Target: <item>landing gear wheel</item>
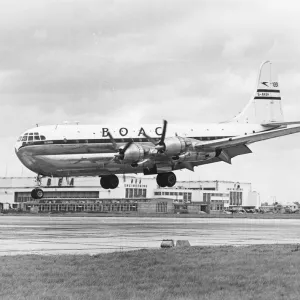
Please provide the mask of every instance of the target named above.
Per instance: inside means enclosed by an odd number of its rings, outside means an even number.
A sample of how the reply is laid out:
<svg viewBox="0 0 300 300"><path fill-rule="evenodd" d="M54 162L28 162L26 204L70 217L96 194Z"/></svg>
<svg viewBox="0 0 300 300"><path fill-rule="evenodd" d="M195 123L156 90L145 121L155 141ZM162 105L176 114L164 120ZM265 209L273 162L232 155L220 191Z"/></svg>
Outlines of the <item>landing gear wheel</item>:
<svg viewBox="0 0 300 300"><path fill-rule="evenodd" d="M43 190L39 188L36 188L32 190L31 193L31 197L34 199L42 199L44 195L44 194Z"/></svg>
<svg viewBox="0 0 300 300"><path fill-rule="evenodd" d="M166 187L167 185L164 179L164 175L166 174L158 174L156 178L157 184L161 187Z"/></svg>
<svg viewBox="0 0 300 300"><path fill-rule="evenodd" d="M101 187L105 189L109 189L109 184L107 176L103 176L102 178L101 176L100 183Z"/></svg>
<svg viewBox="0 0 300 300"><path fill-rule="evenodd" d="M172 172L168 172L170 173L165 174L165 179L168 187L173 187L176 183L176 175Z"/></svg>
<svg viewBox="0 0 300 300"><path fill-rule="evenodd" d="M105 189L113 189L117 188L119 184L119 180L117 176L115 175L110 175L106 176L102 176L100 180L100 182L101 186Z"/></svg>
<svg viewBox="0 0 300 300"><path fill-rule="evenodd" d="M119 184L119 180L117 176L115 175L111 175L110 177L109 175L109 179L108 182L109 180L109 185L111 189L113 189L117 188Z"/></svg>
<svg viewBox="0 0 300 300"><path fill-rule="evenodd" d="M158 174L156 179L157 183L160 187L167 187L165 186L171 187L175 185L176 183L176 175L172 172L167 172L169 173L164 173Z"/></svg>

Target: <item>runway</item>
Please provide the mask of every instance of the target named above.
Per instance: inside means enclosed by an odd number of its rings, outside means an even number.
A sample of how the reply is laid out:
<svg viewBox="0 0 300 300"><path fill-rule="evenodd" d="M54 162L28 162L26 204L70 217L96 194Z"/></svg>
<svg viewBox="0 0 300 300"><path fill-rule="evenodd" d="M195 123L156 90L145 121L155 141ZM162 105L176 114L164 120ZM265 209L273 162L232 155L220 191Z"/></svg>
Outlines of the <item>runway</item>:
<svg viewBox="0 0 300 300"><path fill-rule="evenodd" d="M0 255L39 254L94 254L106 252L119 251L147 248L159 248L162 239L169 238L176 240L187 239L192 246L223 245L277 244L300 243L300 220L290 219L223 219L201 218L153 218L131 217L75 217L53 216L0 216Z"/></svg>

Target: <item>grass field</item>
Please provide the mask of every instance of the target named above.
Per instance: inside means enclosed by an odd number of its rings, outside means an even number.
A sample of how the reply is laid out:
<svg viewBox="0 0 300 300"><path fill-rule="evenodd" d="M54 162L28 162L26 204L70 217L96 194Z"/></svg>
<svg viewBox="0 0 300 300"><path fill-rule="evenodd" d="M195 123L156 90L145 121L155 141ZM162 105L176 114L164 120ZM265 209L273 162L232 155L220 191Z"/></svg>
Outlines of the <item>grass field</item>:
<svg viewBox="0 0 300 300"><path fill-rule="evenodd" d="M94 256L70 256L66 255L56 256L8 256L0 258L0 299L91 299L183 299L287 299L300 299L300 248L296 245L266 245L262 246L232 247L198 247L132 251L101 254Z"/></svg>

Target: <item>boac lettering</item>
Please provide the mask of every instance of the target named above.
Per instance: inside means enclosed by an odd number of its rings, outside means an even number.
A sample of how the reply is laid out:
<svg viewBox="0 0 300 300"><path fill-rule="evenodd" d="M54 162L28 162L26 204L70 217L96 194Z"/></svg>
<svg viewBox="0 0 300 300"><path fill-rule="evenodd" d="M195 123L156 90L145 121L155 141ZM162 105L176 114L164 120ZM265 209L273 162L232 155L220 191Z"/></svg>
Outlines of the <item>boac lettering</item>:
<svg viewBox="0 0 300 300"><path fill-rule="evenodd" d="M145 132L143 128L141 127L139 131L138 136L143 135L145 135Z"/></svg>
<svg viewBox="0 0 300 300"><path fill-rule="evenodd" d="M108 130L109 132L108 128L102 128L102 137L107 137L108 135Z"/></svg>
<svg viewBox="0 0 300 300"><path fill-rule="evenodd" d="M155 133L158 135L162 135L162 133L158 133L158 129L160 129L161 131L162 127L158 127L155 129Z"/></svg>
<svg viewBox="0 0 300 300"><path fill-rule="evenodd" d="M126 128L120 128L119 132L121 136L126 136L128 133L128 129Z"/></svg>

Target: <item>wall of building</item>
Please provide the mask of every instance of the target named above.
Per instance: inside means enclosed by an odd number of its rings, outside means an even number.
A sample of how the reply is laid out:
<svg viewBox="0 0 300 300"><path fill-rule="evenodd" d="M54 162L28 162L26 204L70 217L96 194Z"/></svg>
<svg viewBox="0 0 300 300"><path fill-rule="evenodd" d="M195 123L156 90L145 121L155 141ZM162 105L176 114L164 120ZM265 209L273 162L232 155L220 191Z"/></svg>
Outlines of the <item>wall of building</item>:
<svg viewBox="0 0 300 300"><path fill-rule="evenodd" d="M173 199L160 198L156 198L158 199L151 199L151 201L143 202L139 203L138 206L138 212L141 213L174 213Z"/></svg>
<svg viewBox="0 0 300 300"><path fill-rule="evenodd" d="M175 203L182 204L186 203L193 204L207 205L210 210L222 210L229 207L242 206L250 206L259 207L259 193L251 191L251 183L246 183L223 181L178 181L175 187L169 188L160 188L156 182L156 176L119 176L119 187L113 190L107 190L100 187L99 177L84 177L74 178L73 185L67 185L71 183L65 179L61 182L59 178L51 178L51 185L49 185L49 178L42 178L42 184L45 194L45 198L53 198L54 200L58 198L68 198L71 200L75 197L77 202L81 196L83 203L88 198L96 198L90 194L97 193L96 199L111 199L166 198L171 200ZM0 178L0 202L3 203L15 204L15 203L32 201L30 194L32 189L35 185L35 180L33 177L21 178ZM142 209L146 210L148 204L144 204ZM153 208L148 207L152 212Z"/></svg>

